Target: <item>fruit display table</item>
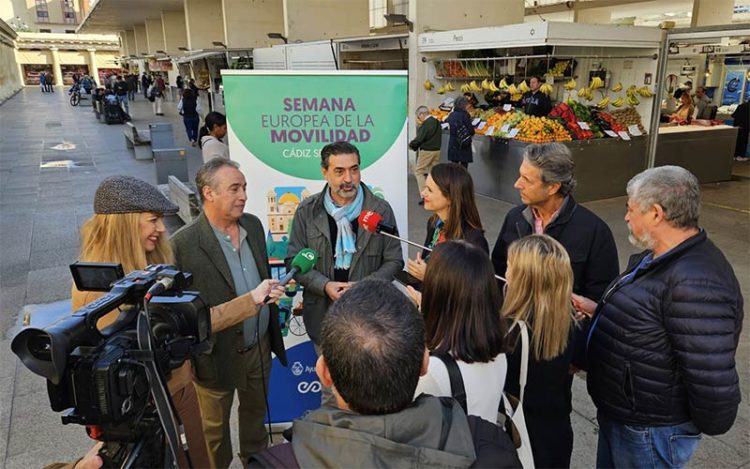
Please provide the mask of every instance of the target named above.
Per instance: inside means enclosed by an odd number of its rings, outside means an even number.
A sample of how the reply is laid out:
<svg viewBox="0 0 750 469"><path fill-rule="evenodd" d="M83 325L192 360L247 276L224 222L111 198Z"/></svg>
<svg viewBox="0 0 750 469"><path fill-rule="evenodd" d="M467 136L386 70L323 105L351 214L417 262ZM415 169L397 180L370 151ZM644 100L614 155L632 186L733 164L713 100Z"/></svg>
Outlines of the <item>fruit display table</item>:
<svg viewBox="0 0 750 469"><path fill-rule="evenodd" d="M561 142L570 148L576 165L575 173L578 183L574 193L576 200L580 202L610 198L625 195L627 181L646 167L647 136L634 136L628 141L610 138ZM523 158L523 151L529 143L480 135L473 137L474 162L468 166L477 193L495 199L514 204L521 203L517 190L513 186L518 176L518 170ZM448 134L446 130L443 134L441 159L447 162Z"/></svg>
<svg viewBox="0 0 750 469"><path fill-rule="evenodd" d="M727 181L731 179L732 164L738 129L730 126L720 125L710 127L691 125L687 126L664 126L659 128L659 136L656 147L655 166L670 165L676 165L684 167L693 173L701 183Z"/></svg>

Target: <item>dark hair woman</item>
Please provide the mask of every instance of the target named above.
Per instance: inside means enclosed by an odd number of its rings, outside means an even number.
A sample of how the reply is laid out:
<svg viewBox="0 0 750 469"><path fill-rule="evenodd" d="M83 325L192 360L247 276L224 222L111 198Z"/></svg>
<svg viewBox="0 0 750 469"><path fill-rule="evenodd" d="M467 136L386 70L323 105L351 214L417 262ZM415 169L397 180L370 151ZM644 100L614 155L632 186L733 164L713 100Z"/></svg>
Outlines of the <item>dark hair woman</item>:
<svg viewBox="0 0 750 469"><path fill-rule="evenodd" d="M423 245L429 248L433 248L442 241L462 239L489 253L488 243L485 237L475 200L473 180L468 172L461 166L443 163L433 167L425 183L425 187L421 194L424 204L424 209L433 213L427 224L427 235ZM415 278L420 281L424 279L426 267L425 259L429 256L429 251L424 251L416 259L407 261L407 271Z"/></svg>
<svg viewBox="0 0 750 469"><path fill-rule="evenodd" d="M466 97L461 96L455 99L453 110L448 116L445 121L449 124L450 132L448 151L448 160L461 165L465 168L468 168L468 164L473 162L472 145L472 137L474 133L474 129L470 115L467 109L470 104Z"/></svg>
<svg viewBox="0 0 750 469"><path fill-rule="evenodd" d="M207 114L204 121L204 126L200 128L199 139L202 151L203 163L207 162L214 158L220 158L229 159L229 152L226 144L221 140L227 135L227 123L225 115L214 111Z"/></svg>
<svg viewBox="0 0 750 469"><path fill-rule="evenodd" d="M507 369L507 361L504 353L506 328L500 314L502 298L491 261L486 252L464 241L448 241L437 246L432 254L421 293L410 290L416 301L421 304L421 310L425 318L425 336L427 348L434 354L447 354L456 361L462 377L466 393L467 413L495 423ZM451 396L452 392L446 366L441 358L431 356L427 374L420 379L416 394L427 393L439 396Z"/></svg>
<svg viewBox="0 0 750 469"><path fill-rule="evenodd" d="M189 88L183 91L181 100L178 104L178 111L183 117L183 121L188 138L192 146L196 145L198 141L198 129L200 121L199 106L196 94Z"/></svg>

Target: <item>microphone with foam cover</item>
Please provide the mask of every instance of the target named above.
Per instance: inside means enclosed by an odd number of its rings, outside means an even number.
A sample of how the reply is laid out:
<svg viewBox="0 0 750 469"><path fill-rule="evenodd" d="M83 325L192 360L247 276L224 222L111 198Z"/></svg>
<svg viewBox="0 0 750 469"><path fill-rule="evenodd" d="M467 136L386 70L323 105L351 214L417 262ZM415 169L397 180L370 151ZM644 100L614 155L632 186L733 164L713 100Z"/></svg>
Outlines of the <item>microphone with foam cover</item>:
<svg viewBox="0 0 750 469"><path fill-rule="evenodd" d="M310 271L315 265L319 254L313 249L306 248L301 250L296 254L291 263L291 268L279 281L279 286L286 286L296 273L304 274ZM262 303L266 303L272 298L268 294Z"/></svg>
<svg viewBox="0 0 750 469"><path fill-rule="evenodd" d="M359 224L371 233L387 233L393 235L398 235L398 231L395 227L384 222L381 215L372 211L362 211L359 216L358 219Z"/></svg>

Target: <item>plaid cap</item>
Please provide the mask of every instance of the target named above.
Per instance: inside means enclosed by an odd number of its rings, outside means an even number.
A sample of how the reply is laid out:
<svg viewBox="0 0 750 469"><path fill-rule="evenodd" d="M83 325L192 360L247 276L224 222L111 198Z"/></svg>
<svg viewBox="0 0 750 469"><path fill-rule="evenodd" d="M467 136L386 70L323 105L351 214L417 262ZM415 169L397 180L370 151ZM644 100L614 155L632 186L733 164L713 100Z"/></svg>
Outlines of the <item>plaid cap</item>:
<svg viewBox="0 0 750 469"><path fill-rule="evenodd" d="M97 189L94 200L94 213L99 214L114 214L151 212L161 214L175 214L180 208L166 198L156 187L142 180L128 176L112 176L103 180Z"/></svg>

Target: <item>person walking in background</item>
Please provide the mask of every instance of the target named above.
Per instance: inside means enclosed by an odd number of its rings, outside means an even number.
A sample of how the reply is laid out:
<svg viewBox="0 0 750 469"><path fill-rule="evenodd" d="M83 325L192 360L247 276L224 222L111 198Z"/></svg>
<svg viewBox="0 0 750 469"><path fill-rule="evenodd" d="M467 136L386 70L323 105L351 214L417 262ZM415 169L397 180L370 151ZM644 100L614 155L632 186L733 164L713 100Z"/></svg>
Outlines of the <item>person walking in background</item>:
<svg viewBox="0 0 750 469"><path fill-rule="evenodd" d="M466 97L461 96L455 99L453 110L445 120L449 125L450 134L448 152L448 160L467 168L469 163L473 162L472 141L474 133L474 129L471 118L466 109L469 103Z"/></svg>
<svg viewBox="0 0 750 469"><path fill-rule="evenodd" d="M423 191L425 186L425 181L431 170L440 160L440 153L442 134L441 126L437 119L429 113L429 109L425 106L421 106L416 109L418 127L416 137L409 143L409 147L416 152L416 162L414 170L414 175L417 182L420 195ZM424 201L421 198L419 204L422 205Z"/></svg>
<svg viewBox="0 0 750 469"><path fill-rule="evenodd" d="M44 72L40 72L39 75L39 80L40 88L43 93L47 92L46 74Z"/></svg>
<svg viewBox="0 0 750 469"><path fill-rule="evenodd" d="M499 314L502 298L492 265L487 252L464 241L448 241L437 246L431 255L421 294L410 288L410 293L418 304L425 319L426 345L431 355L427 374L421 377L414 396L424 393L439 396L456 396L458 390L451 387L450 371L451 361L457 364L460 378L464 383L465 402L460 402L468 415L476 415L492 423L496 421L507 370L505 335L508 330Z"/></svg>
<svg viewBox="0 0 750 469"><path fill-rule="evenodd" d="M733 126L739 128L737 136L735 151L735 161L747 162L749 158L747 157L748 143L748 139L750 131L750 101L745 101L738 106L732 115L734 121Z"/></svg>
<svg viewBox="0 0 750 469"><path fill-rule="evenodd" d="M143 72L141 78L141 86L144 97L144 99L148 99L149 98L148 93L148 91L152 82L152 81L149 75L145 72Z"/></svg>
<svg viewBox="0 0 750 469"><path fill-rule="evenodd" d="M177 75L176 80L176 86L178 90L180 96L182 96L184 88L184 81L181 75Z"/></svg>
<svg viewBox="0 0 750 469"><path fill-rule="evenodd" d="M427 230L424 246L431 249L443 241L463 239L489 254L489 246L485 237L475 200L473 181L468 171L458 165L442 163L434 166L426 181L425 188L422 193L425 209L433 214L428 221ZM424 278L427 265L426 260L431 255L429 251L424 250L421 254L417 254L416 259L409 259L406 266L409 274L415 279L421 282Z"/></svg>
<svg viewBox="0 0 750 469"><path fill-rule="evenodd" d="M118 104L124 109L125 113L129 115L128 88L128 86L121 75L117 75L113 90L115 95L117 99Z"/></svg>
<svg viewBox="0 0 750 469"><path fill-rule="evenodd" d="M524 321L529 332L527 380L522 405L535 465L540 468L566 468L570 466L574 435L570 418L572 403L570 366L574 355L574 323L571 302L573 274L568 253L562 245L547 235L531 235L513 242L508 251L508 265L505 274L507 285L501 314L508 322L509 330L508 372L504 390L513 397L520 398L520 375L523 352L520 337L520 328L516 321Z"/></svg>
<svg viewBox="0 0 750 469"><path fill-rule="evenodd" d="M196 146L199 137L198 133L198 129L200 121L200 105L191 89L186 89L183 93L177 107L178 113L183 116L183 122L186 130L187 136L192 146Z"/></svg>
<svg viewBox="0 0 750 469"><path fill-rule="evenodd" d="M152 82L149 88L148 95L148 99L152 102L152 106L154 115L159 116L163 116L162 106L165 86L163 79L157 76Z"/></svg>
<svg viewBox="0 0 750 469"><path fill-rule="evenodd" d="M137 75L131 73L126 75L125 79L127 86L127 95L129 101L135 101L135 96L137 92L138 88L138 79Z"/></svg>
<svg viewBox="0 0 750 469"><path fill-rule="evenodd" d="M198 138L202 153L203 162L206 162L214 158L218 158L229 159L229 151L228 146L221 140L227 135L227 124L226 117L221 113L213 111L206 115L203 126L200 128ZM184 91L192 91L192 89L188 88Z"/></svg>
<svg viewBox="0 0 750 469"><path fill-rule="evenodd" d="M599 303L582 297L574 297L575 309L593 317L587 341L588 370L587 379L588 391L598 411L599 432L596 467L686 467L700 442L701 434L718 435L727 432L735 422L742 397L735 358L744 316L742 291L731 265L699 225L700 187L698 179L686 169L676 166L662 166L645 170L631 179L627 185L628 202L625 217L632 244L645 250L631 257L625 272L615 280Z"/></svg>

